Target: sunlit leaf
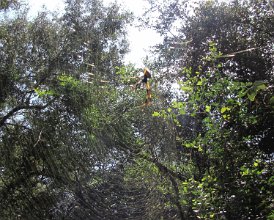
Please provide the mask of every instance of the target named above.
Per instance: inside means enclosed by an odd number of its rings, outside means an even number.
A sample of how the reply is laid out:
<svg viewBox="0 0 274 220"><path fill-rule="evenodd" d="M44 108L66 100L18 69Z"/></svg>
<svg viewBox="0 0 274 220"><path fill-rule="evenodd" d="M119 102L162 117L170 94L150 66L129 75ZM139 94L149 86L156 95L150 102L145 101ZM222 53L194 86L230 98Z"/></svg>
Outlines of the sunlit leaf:
<svg viewBox="0 0 274 220"><path fill-rule="evenodd" d="M208 106L207 104L206 108L206 112L210 112L211 110L211 106Z"/></svg>
<svg viewBox="0 0 274 220"><path fill-rule="evenodd" d="M181 86L181 90L183 91L190 92L193 90L191 87L185 86Z"/></svg>
<svg viewBox="0 0 274 220"><path fill-rule="evenodd" d="M159 112L155 112L151 115L155 117L159 117L160 115L160 113Z"/></svg>
<svg viewBox="0 0 274 220"><path fill-rule="evenodd" d="M221 113L223 113L230 110L230 108L228 107L222 107L221 109Z"/></svg>

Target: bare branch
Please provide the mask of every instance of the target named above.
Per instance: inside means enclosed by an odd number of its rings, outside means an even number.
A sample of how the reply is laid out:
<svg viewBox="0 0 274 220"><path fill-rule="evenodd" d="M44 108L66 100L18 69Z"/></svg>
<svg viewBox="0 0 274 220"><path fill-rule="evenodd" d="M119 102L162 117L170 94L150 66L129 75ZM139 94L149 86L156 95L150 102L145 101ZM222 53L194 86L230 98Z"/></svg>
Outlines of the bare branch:
<svg viewBox="0 0 274 220"><path fill-rule="evenodd" d="M54 102L56 100L55 99L51 100L48 104L44 105L20 105L15 107L11 110L3 117L0 120L0 126L1 128L10 117L11 117L17 112L21 110L29 110L33 109L40 110L44 109Z"/></svg>
<svg viewBox="0 0 274 220"><path fill-rule="evenodd" d="M39 134L38 139L34 145L33 147L35 148L37 146L41 139L42 131L42 129Z"/></svg>

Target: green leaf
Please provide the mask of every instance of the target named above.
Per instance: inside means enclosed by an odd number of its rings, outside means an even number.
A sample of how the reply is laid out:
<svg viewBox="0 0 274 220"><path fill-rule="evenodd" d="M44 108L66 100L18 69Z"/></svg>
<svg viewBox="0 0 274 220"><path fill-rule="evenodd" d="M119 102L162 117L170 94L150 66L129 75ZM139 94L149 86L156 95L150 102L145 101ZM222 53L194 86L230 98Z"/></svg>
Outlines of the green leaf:
<svg viewBox="0 0 274 220"><path fill-rule="evenodd" d="M209 112L211 111L211 106L206 106L206 110L204 111Z"/></svg>
<svg viewBox="0 0 274 220"><path fill-rule="evenodd" d="M224 108L221 108L221 113L224 113L226 111L226 107L222 107Z"/></svg>
<svg viewBox="0 0 274 220"><path fill-rule="evenodd" d="M239 91L238 95L240 99L241 98L244 97L246 95L247 91L245 89L241 89L243 90Z"/></svg>
<svg viewBox="0 0 274 220"><path fill-rule="evenodd" d="M181 86L181 90L188 92L192 92L193 88L192 90L192 87L185 86Z"/></svg>
<svg viewBox="0 0 274 220"><path fill-rule="evenodd" d="M185 115L186 113L186 111L184 109L180 109L179 111L180 115Z"/></svg>
<svg viewBox="0 0 274 220"><path fill-rule="evenodd" d="M254 82L253 86L248 90L247 94L248 98L250 101L254 101L256 96L260 90L265 90L267 88L263 81L257 81L255 82Z"/></svg>
<svg viewBox="0 0 274 220"><path fill-rule="evenodd" d="M221 113L223 113L230 110L230 108L228 107L222 107L221 109Z"/></svg>
<svg viewBox="0 0 274 220"><path fill-rule="evenodd" d="M159 117L160 115L160 113L159 112L155 112L151 115L154 117Z"/></svg>
<svg viewBox="0 0 274 220"><path fill-rule="evenodd" d="M259 81L255 81L253 84L253 86L257 86L255 87L259 86L264 85L266 82L262 80L257 80Z"/></svg>
<svg viewBox="0 0 274 220"><path fill-rule="evenodd" d="M274 176L271 176L268 181L268 184L273 187L274 185Z"/></svg>
<svg viewBox="0 0 274 220"><path fill-rule="evenodd" d="M265 84L260 84L262 85L259 85L256 87L258 92L260 90L265 90L267 88Z"/></svg>
<svg viewBox="0 0 274 220"><path fill-rule="evenodd" d="M249 93L247 94L248 98L250 101L254 101L257 94L254 92L253 93Z"/></svg>
<svg viewBox="0 0 274 220"><path fill-rule="evenodd" d="M274 96L272 96L269 101L269 104L272 106L274 106Z"/></svg>
<svg viewBox="0 0 274 220"><path fill-rule="evenodd" d="M38 95L40 97L48 96L52 96L55 95L54 91L50 90L42 90L38 88L35 88L34 90Z"/></svg>
<svg viewBox="0 0 274 220"><path fill-rule="evenodd" d="M251 173L249 168L243 167L242 170L241 174L242 172L242 176L246 176L250 174Z"/></svg>
<svg viewBox="0 0 274 220"><path fill-rule="evenodd" d="M183 205L187 205L188 204L187 200L182 200L181 203Z"/></svg>

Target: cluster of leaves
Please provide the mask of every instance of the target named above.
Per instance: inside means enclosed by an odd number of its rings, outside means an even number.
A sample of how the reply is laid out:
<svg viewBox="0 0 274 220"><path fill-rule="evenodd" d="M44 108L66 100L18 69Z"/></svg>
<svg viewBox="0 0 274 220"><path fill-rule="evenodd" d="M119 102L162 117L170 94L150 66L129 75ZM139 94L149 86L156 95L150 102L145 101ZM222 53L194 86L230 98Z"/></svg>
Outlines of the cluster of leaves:
<svg viewBox="0 0 274 220"><path fill-rule="evenodd" d="M150 172L159 173L159 177L154 176L150 183L159 188L159 201L163 201L164 195L173 194L164 204L165 208L172 207L178 212L168 218L192 219L271 219L273 215L273 191L273 111L273 50L272 46L273 34L273 11L267 1L234 1L230 3L220 3L212 1L202 2L193 7L186 1L164 1L160 3L155 1L150 1L152 8L159 13L154 16L148 13L148 24L165 37L163 43L155 48L158 53L154 66L158 66L159 72L166 81L170 81L172 76L176 76L181 93L176 99L170 93L170 101L163 107L152 114L155 118L162 119L168 124L173 136L172 141L167 142L166 148L170 149L168 155L156 145L152 146L148 154L166 168L156 165L156 170ZM147 144L160 137L154 134ZM164 89L163 94L169 94ZM172 7L174 14L170 13Z"/></svg>
<svg viewBox="0 0 274 220"><path fill-rule="evenodd" d="M0 162L0 213L1 219L96 219L101 218L110 219L112 214L118 210L110 207L114 202L118 204L117 199L112 198L112 188L119 188L124 182L118 181L112 182L116 187L108 185L109 179L121 177L122 170L116 167L126 154L126 150L117 150L131 134L126 121L120 125L120 118L122 114L118 100L119 92L114 86L115 82L114 66L120 65L123 56L127 49L127 44L125 38L125 24L129 22L132 16L128 13L121 11L118 5L113 4L105 8L100 1L88 0L86 1L67 1L64 14L58 17L45 11L40 13L37 17L29 21L25 10L14 11L14 15L1 20L0 29L0 57L1 61L0 68ZM121 201L120 209L126 209ZM120 210L117 215L117 220L121 214ZM131 199L129 195L124 199ZM116 169L116 173L110 172Z"/></svg>
<svg viewBox="0 0 274 220"><path fill-rule="evenodd" d="M269 219L273 218L273 122L274 118L273 73L273 11L267 1L234 1L228 4L214 1L201 2L194 6L189 1L150 1L157 16L145 13L153 22L147 24L155 28L164 38L163 44L156 46L157 57L151 66L159 71L157 75L163 84L160 88L153 87L153 105L143 108L139 106L144 102L145 91L141 89L134 90L129 86L136 83L138 70L133 65L122 66L122 59L127 50L125 24L131 20L131 14L121 11L117 3L105 8L99 0L67 0L64 14L59 17L43 12L30 22L26 18L26 14L19 11L11 18L1 21L0 28L0 137L0 214L3 219ZM172 93L169 89L171 79L179 89L179 94Z"/></svg>
<svg viewBox="0 0 274 220"><path fill-rule="evenodd" d="M5 10L13 6L18 4L18 1L16 0L2 0L0 3L0 7L1 11L3 8Z"/></svg>
<svg viewBox="0 0 274 220"><path fill-rule="evenodd" d="M188 151L194 151L197 155L193 158L196 169L196 180L198 185L196 189L192 189L192 193L196 193L200 196L187 205L192 206L197 216L204 219L213 218L216 216L226 216L226 218L257 218L270 212L272 204L270 193L262 190L271 189L271 183L270 179L273 174L269 169L271 166L270 162L266 160L265 156L255 144L258 140L259 136L254 136L249 132L244 130L260 125L260 116L250 112L250 105L254 104L256 97L270 89L270 85L262 82L246 83L232 80L228 77L222 76L220 72L220 63L214 66L208 66L208 70L204 73L196 72L196 76L190 76L191 70L187 69L184 70L186 78L181 87L186 97L184 102L176 101L173 103L172 110L174 119L178 127L184 129L185 124L177 117L187 115L198 121L199 127L192 136L186 136L182 133L178 136L179 144ZM272 112L270 105L271 96L268 95L265 101L266 105L270 107L268 110ZM257 111L266 110L266 106L257 105ZM252 179L246 181L244 175L252 175ZM214 185L211 180L206 180L207 176L214 179ZM185 193L182 193L182 198L188 198ZM222 201L226 197L231 199ZM204 193L206 198L201 198ZM251 167L245 170L245 166ZM256 207L254 207L254 201L256 201ZM211 53L215 52L210 48ZM248 201L248 197L253 198ZM239 211L239 207L244 210ZM259 162L260 161L260 167L258 170ZM236 206L233 205L238 201ZM213 60L215 56L213 53Z"/></svg>

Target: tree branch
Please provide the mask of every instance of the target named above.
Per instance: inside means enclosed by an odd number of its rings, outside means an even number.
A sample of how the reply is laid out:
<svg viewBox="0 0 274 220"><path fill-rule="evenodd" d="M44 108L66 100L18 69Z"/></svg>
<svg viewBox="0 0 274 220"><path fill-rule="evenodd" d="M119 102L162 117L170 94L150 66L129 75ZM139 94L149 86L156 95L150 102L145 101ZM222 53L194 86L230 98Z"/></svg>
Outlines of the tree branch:
<svg viewBox="0 0 274 220"><path fill-rule="evenodd" d="M182 181L184 181L187 179L179 173L177 173L160 163L156 158L151 158L145 155L141 155L142 158L148 161L153 163L159 170L161 172L165 175L170 176L171 176Z"/></svg>
<svg viewBox="0 0 274 220"><path fill-rule="evenodd" d="M40 132L37 140L33 147L35 148L38 144L40 141L41 140L42 130Z"/></svg>
<svg viewBox="0 0 274 220"><path fill-rule="evenodd" d="M185 220L184 214L182 208L182 207L180 203L180 193L177 182L176 181L174 178L175 177L169 176L169 178L173 187L175 195L175 205L177 206L180 217L181 220Z"/></svg>
<svg viewBox="0 0 274 220"><path fill-rule="evenodd" d="M178 179L181 181L183 181L187 179L184 177L179 173L177 173L160 163L157 159L148 157L149 156L143 155L142 154L142 158L153 163L155 165L156 165L160 172L162 173L169 178L173 187L175 194L175 205L177 206L179 214L181 220L183 220L185 219L184 215L180 202L180 194L177 182L176 183L176 179Z"/></svg>
<svg viewBox="0 0 274 220"><path fill-rule="evenodd" d="M48 104L44 105L20 105L15 107L8 112L5 116L0 119L0 126L1 128L10 117L11 117L17 112L24 109L26 110L37 109L35 110L40 110L44 109L50 105L51 103L55 101L55 99L51 100Z"/></svg>

